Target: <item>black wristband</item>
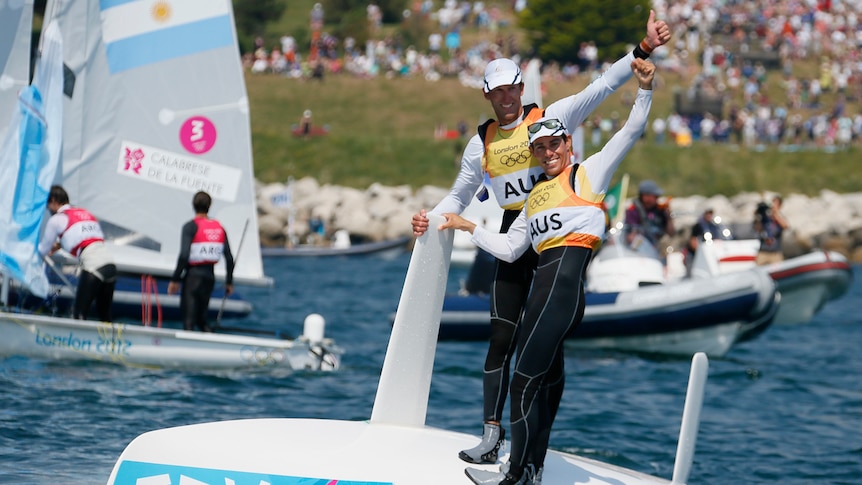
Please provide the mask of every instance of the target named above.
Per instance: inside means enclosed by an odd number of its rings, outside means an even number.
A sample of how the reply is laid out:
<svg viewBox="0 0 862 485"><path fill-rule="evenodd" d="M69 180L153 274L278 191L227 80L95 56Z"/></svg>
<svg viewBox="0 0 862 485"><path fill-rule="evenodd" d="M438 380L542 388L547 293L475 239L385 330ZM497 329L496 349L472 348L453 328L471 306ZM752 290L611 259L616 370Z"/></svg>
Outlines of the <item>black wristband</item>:
<svg viewBox="0 0 862 485"><path fill-rule="evenodd" d="M634 57L639 58L644 60L649 58L650 54L643 50L640 45L638 45L634 48L633 53Z"/></svg>

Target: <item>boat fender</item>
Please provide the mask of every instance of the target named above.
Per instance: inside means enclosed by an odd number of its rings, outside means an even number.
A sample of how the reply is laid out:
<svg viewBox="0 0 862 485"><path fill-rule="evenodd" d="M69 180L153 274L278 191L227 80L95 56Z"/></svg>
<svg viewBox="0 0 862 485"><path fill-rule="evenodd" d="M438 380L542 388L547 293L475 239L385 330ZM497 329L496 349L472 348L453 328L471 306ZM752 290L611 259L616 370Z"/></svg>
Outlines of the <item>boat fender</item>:
<svg viewBox="0 0 862 485"><path fill-rule="evenodd" d="M313 313L308 315L307 315L304 321L303 332L303 336L312 344L320 344L324 338L325 324L325 319L319 314Z"/></svg>

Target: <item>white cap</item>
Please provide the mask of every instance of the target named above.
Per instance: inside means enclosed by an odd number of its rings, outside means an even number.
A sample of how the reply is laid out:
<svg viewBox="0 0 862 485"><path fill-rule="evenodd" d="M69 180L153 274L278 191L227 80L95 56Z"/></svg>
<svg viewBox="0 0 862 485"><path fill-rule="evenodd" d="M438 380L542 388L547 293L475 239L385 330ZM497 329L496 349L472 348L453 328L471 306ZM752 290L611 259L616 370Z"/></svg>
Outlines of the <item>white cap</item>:
<svg viewBox="0 0 862 485"><path fill-rule="evenodd" d="M489 62L485 69L484 76L484 85L483 89L486 94L498 86L520 84L522 81L521 70L517 64L511 60L506 58L499 58Z"/></svg>
<svg viewBox="0 0 862 485"><path fill-rule="evenodd" d="M547 117L543 117L528 126L529 142L532 145L536 139L548 136L559 136L568 135L566 128L562 122L559 119ZM539 126L539 129L535 133L529 128L535 126Z"/></svg>

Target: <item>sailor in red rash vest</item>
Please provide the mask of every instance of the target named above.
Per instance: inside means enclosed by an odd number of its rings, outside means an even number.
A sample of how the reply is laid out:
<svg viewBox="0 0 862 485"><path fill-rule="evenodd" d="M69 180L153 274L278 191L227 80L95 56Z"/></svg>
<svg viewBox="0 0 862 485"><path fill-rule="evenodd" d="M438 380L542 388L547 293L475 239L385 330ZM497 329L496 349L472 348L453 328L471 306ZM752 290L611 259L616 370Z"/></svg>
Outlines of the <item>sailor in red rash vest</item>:
<svg viewBox="0 0 862 485"><path fill-rule="evenodd" d="M102 321L111 322L111 308L117 273L117 269L109 252L104 243L104 237L100 224L92 214L85 209L70 206L68 194L62 186L54 185L50 189L47 207L52 215L46 224L38 250L42 256L51 254L61 248L79 259L81 270L76 291L75 302L73 306L73 317L77 319L88 319L91 304L95 301L98 318Z"/></svg>
<svg viewBox="0 0 862 485"><path fill-rule="evenodd" d="M644 60L636 59L630 65L640 86L628 120L600 151L579 164L571 164L571 142L564 124L557 118L541 118L528 127L531 153L541 162L546 180L538 182L532 190L525 205L505 234L490 232L453 213L442 214L448 219L439 229L458 229L473 233L472 241L478 246L504 261L515 261L531 247L538 253L538 262L517 341L517 354L511 386L511 451L507 468L497 473L469 467L466 472L475 484L500 485L534 484L540 482L551 428L560 403L565 376L563 365L563 341L580 324L584 311L584 278L593 251L599 247L605 228L605 220L601 205L614 172L644 130L652 100L652 83L656 67ZM561 392L547 392L553 382Z"/></svg>
<svg viewBox="0 0 862 485"><path fill-rule="evenodd" d="M213 199L205 192L197 192L193 198L193 205L196 217L182 227L180 251L176 268L168 287L168 294L177 293L182 280L182 290L180 307L184 329L190 331L196 328L202 331L211 332L211 328L206 321L206 315L211 295L215 285L214 267L223 256L226 263L226 295L233 293L233 277L234 261L225 231L219 222L207 216Z"/></svg>

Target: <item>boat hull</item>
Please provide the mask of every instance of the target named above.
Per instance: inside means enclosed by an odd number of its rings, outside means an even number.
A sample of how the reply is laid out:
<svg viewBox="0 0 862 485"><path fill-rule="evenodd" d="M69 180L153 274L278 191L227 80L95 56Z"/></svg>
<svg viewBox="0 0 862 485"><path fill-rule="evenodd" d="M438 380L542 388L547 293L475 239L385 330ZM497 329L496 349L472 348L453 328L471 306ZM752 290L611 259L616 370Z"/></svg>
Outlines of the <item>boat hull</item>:
<svg viewBox="0 0 862 485"><path fill-rule="evenodd" d="M380 424L371 422L309 419L256 419L208 423L160 430L142 434L129 444L118 460L107 484L143 483L142 479L159 476L170 479L158 483L181 483L180 475L195 483L271 483L275 484L332 483L347 485L397 485L466 484L471 482L463 472L468 466L497 471L499 465L470 465L457 458L457 450L474 447L479 437L435 428ZM640 484L666 484L670 481L573 455L550 450L546 458L543 483ZM225 469L225 463L237 464L232 469Z"/></svg>
<svg viewBox="0 0 862 485"><path fill-rule="evenodd" d="M782 302L775 318L775 324L797 324L809 322L813 317L827 302L841 297L848 290L852 280L852 269L846 257L835 251L816 250L806 254L764 266L756 266L755 259L759 245L758 240L733 240L729 241L715 241L704 245L704 251L698 251L692 270L692 278L710 278L716 274L749 269L757 267L767 272L776 282L778 291L782 294Z"/></svg>
<svg viewBox="0 0 862 485"><path fill-rule="evenodd" d="M431 215L429 231L419 238L412 254L379 382L370 421L356 421L308 419L259 419L226 421L163 429L140 435L127 446L114 466L108 481L109 485L137 483L236 483L378 485L468 484L470 480L463 473L469 465L458 458L458 450L475 446L480 437L428 427L425 423L441 310L448 276L448 263L452 246L451 231L441 232L433 229L442 223L441 216ZM621 485L664 484L668 481L632 470L550 450L544 462L544 483L588 483ZM686 483L691 468L708 367L706 355L698 354L693 357L673 473L674 483ZM481 466L490 471L497 469L498 464ZM509 458L502 450L501 463Z"/></svg>
<svg viewBox="0 0 862 485"><path fill-rule="evenodd" d="M394 257L405 251L408 243L413 239L409 235L393 239L374 242L355 244L344 248L306 245L289 248L284 247L261 247L261 253L263 257L314 257L337 256L370 255L376 255L386 257Z"/></svg>
<svg viewBox="0 0 862 485"><path fill-rule="evenodd" d="M159 307L163 320L181 320L180 295L167 295L168 280L163 278L155 278L156 287L149 294L142 291L145 286L140 277L119 276L115 288L112 307L112 317L116 319L131 319L143 321L146 309L149 308L152 316L152 321L157 321ZM24 291L13 282L9 296L9 305L33 311L42 310L57 315L69 315L75 298L74 290L64 285L58 280L51 279L56 289L48 300L39 299ZM214 322L220 313L223 319L245 318L252 313L254 307L237 292L224 299L224 286L216 285L210 300L206 318ZM66 276L73 285L77 280L71 276Z"/></svg>
<svg viewBox="0 0 862 485"><path fill-rule="evenodd" d="M16 355L53 360L70 361L95 361L115 363L127 366L205 370L272 370L276 368L319 370L335 370L339 365L339 350L326 341L311 343L303 337L291 340L230 334L197 332L113 323L105 323L35 315L1 312L0 317L0 332L3 336L0 346L0 355L9 356Z"/></svg>
<svg viewBox="0 0 862 485"><path fill-rule="evenodd" d="M613 293L587 293L584 320L567 340L567 346L687 355L702 351L711 356L720 356L727 352L733 344L753 338L767 327L775 316L780 298L776 297L775 284L767 274L756 271L747 271L719 276L709 280L688 280L670 284L648 286L634 291ZM448 295L444 301L439 339L444 340L470 340L487 339L490 334L490 297L476 295L464 296Z"/></svg>
<svg viewBox="0 0 862 485"><path fill-rule="evenodd" d="M776 282L778 290L782 296L782 302L775 319L775 324L797 324L809 322L813 317L827 302L839 298L847 292L852 282L852 269L845 256L833 251L816 251L808 254L763 267Z"/></svg>

